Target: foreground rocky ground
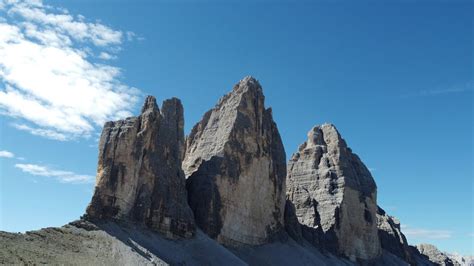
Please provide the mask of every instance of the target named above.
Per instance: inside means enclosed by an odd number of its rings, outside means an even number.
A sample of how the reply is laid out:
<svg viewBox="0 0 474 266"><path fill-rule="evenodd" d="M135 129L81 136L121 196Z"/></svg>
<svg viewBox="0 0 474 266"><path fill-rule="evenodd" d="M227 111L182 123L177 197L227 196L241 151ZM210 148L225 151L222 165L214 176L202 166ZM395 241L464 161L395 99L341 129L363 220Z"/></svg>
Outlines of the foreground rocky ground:
<svg viewBox="0 0 474 266"><path fill-rule="evenodd" d="M309 243L298 243L290 238L283 238L272 243L259 246L244 245L232 248L226 248L207 236L202 231L197 230L195 237L191 239L171 240L164 238L161 234L136 225L112 222L100 223L95 224L87 221L76 221L59 228L47 228L22 234L0 232L0 264L29 264L98 265L262 265L354 265L354 263L327 253L321 252ZM394 255L386 253L376 263L380 265L407 265Z"/></svg>

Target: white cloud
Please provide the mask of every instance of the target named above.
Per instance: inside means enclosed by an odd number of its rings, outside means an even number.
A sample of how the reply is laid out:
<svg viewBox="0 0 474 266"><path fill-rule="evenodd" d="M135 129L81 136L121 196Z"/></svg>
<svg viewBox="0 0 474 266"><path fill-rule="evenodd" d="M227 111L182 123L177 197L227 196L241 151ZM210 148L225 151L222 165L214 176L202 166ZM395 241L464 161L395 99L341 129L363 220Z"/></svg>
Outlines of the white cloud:
<svg viewBox="0 0 474 266"><path fill-rule="evenodd" d="M139 91L124 84L121 80L121 70L111 65L95 62L99 59L113 59L120 48L124 34L98 22L86 22L86 18L69 14L66 10L44 5L41 1L17 1L11 0L7 2L0 1L4 7L0 12L8 15L5 21L0 21L0 81L4 84L0 88L0 113L17 118L16 128L40 136L64 141L80 137L88 137L106 121L130 116L138 97ZM127 38L131 33L125 33Z"/></svg>
<svg viewBox="0 0 474 266"><path fill-rule="evenodd" d="M101 52L99 55L99 58L105 60L109 60L118 58L114 55L112 55L110 54L105 52Z"/></svg>
<svg viewBox="0 0 474 266"><path fill-rule="evenodd" d="M53 8L48 6L44 6L40 1L35 5L28 1L17 1L7 12L12 15L17 15L28 21L38 24L45 27L52 27L59 34L68 35L77 40L82 42L89 41L93 42L95 45L102 46L114 44L120 44L122 41L122 32L114 30L100 23L90 23L84 22L85 18L82 16L75 17L69 14L67 10L62 9L60 14L49 13Z"/></svg>
<svg viewBox="0 0 474 266"><path fill-rule="evenodd" d="M0 157L7 158L13 158L16 156L13 153L5 150L0 150Z"/></svg>
<svg viewBox="0 0 474 266"><path fill-rule="evenodd" d="M37 176L41 176L54 178L62 183L93 183L95 178L94 176L88 175L82 175L74 173L74 172L58 170L48 168L50 167L33 164L15 164L15 167L20 169L24 172Z"/></svg>
<svg viewBox="0 0 474 266"><path fill-rule="evenodd" d="M53 130L37 128L33 128L23 124L12 124L12 126L20 130L26 131L34 135L41 136L50 139L62 141L66 141L70 139L67 135L57 132Z"/></svg>
<svg viewBox="0 0 474 266"><path fill-rule="evenodd" d="M446 230L428 229L416 228L412 228L408 226L402 226L402 232L408 237L414 239L447 239L452 237L452 231Z"/></svg>

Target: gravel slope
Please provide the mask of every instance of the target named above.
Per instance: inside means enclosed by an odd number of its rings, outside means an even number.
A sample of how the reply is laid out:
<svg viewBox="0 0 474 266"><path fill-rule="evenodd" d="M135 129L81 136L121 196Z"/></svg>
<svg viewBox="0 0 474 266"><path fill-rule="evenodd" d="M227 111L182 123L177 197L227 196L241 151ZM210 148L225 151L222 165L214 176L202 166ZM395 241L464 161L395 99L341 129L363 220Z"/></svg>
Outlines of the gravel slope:
<svg viewBox="0 0 474 266"><path fill-rule="evenodd" d="M323 254L308 243L298 243L290 238L286 240L259 246L248 246L244 245L238 248L228 249L211 239L201 231L197 231L196 237L186 240L167 240L157 233L129 224L118 224L114 222L94 223L79 220L58 228L49 228L23 233L10 233L0 231L0 264L5 265L20 264L103 265L231 265L353 265L350 261L336 257L330 254ZM404 263L391 254L384 255L376 265L403 265Z"/></svg>

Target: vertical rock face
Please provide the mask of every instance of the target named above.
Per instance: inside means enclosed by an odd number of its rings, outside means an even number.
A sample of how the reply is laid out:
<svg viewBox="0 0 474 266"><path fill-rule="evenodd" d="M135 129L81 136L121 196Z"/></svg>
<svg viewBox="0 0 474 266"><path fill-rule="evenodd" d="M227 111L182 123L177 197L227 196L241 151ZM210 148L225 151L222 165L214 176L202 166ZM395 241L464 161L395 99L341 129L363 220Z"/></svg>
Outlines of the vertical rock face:
<svg viewBox="0 0 474 266"><path fill-rule="evenodd" d="M295 240L299 242L300 242L304 239L303 234L303 229L301 224L300 224L296 215L296 210L294 205L290 200L286 200L284 215L284 217L285 229L289 236L293 238ZM306 238L308 239L307 235ZM310 241L313 242L315 241Z"/></svg>
<svg viewBox="0 0 474 266"><path fill-rule="evenodd" d="M380 255L381 251L377 230L377 222L376 185L369 171L347 145L333 125L327 124L314 127L308 134L308 140L301 145L288 163L287 186L287 196L293 203L296 209L296 215L303 228L305 236L311 235L311 241L316 242L328 249L346 256L353 260L359 259L368 260L375 258ZM316 234L318 239L314 240Z"/></svg>
<svg viewBox="0 0 474 266"><path fill-rule="evenodd" d="M272 118L271 109L265 109L262 89L258 81L251 77L246 77L233 87L233 91L223 97L214 108L207 112L199 123L195 125L186 141L186 154L183 163L183 168L187 177L187 184L189 203L194 212L197 225L209 235L225 245L248 244L254 245L268 242L277 233L283 229L283 220L285 200L285 183L286 169L285 154L278 130Z"/></svg>
<svg viewBox="0 0 474 266"><path fill-rule="evenodd" d="M148 96L139 116L113 122L106 122L100 140L98 170L94 195L86 211L86 216L91 219L111 219L129 220L143 224L172 238L177 237L191 237L195 230L193 214L187 203L187 197L184 173L181 168L181 164L184 153L184 128L183 108L180 101L174 98L164 101L160 112L154 97Z"/></svg>
<svg viewBox="0 0 474 266"><path fill-rule="evenodd" d="M394 217L387 215L384 210L378 207L377 214L377 221L378 233L381 245L382 248L399 257L411 264L415 264L410 254L409 246L406 238L401 231L400 222Z"/></svg>

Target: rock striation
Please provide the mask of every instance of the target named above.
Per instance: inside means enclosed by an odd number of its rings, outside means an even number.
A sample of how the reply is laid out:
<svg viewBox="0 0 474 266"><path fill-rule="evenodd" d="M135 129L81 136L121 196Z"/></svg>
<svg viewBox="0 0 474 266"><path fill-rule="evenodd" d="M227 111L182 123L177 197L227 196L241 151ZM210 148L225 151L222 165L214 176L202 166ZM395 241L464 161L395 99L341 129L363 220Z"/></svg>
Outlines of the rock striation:
<svg viewBox="0 0 474 266"><path fill-rule="evenodd" d="M394 217L387 214L382 208L378 207L377 212L377 221L378 233L381 245L382 248L397 256L413 265L416 264L413 259L411 255L409 246L406 238L401 231L400 222Z"/></svg>
<svg viewBox="0 0 474 266"><path fill-rule="evenodd" d="M292 157L288 164L287 183L287 197L295 206L297 218L302 225L304 237L318 245L354 260L371 260L382 254L377 229L377 222L376 185L369 171L361 161L357 155L353 154L334 126L330 124L313 127L309 132L307 141L303 143Z"/></svg>
<svg viewBox="0 0 474 266"><path fill-rule="evenodd" d="M187 196L184 173L181 168L182 159L184 154L184 128L183 108L180 101L175 98L164 101L160 112L154 97L148 95L139 116L106 123L101 134L99 145L99 153L98 170L94 195L86 211L86 217L91 220L100 220L113 219L131 221L142 224L171 238L182 237L191 237L195 231L193 214L187 203Z"/></svg>
<svg viewBox="0 0 474 266"><path fill-rule="evenodd" d="M251 77L246 77L234 86L233 90L222 98L215 107L207 112L199 123L195 125L186 141L186 153L183 162L183 168L187 178L188 200L194 213L197 225L210 236L225 245L231 246L243 244L256 245L267 243L284 228L285 185L286 167L284 148L276 125L272 117L272 109L265 109L262 88L258 81Z"/></svg>

